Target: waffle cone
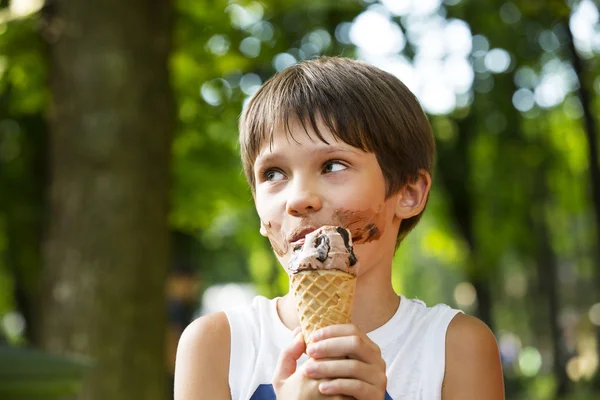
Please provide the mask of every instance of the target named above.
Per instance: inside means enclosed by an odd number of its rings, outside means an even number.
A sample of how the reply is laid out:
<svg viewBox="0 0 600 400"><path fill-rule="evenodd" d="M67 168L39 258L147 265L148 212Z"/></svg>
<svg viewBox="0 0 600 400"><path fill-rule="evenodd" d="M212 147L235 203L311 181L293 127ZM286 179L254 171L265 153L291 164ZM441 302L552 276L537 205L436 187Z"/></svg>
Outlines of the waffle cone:
<svg viewBox="0 0 600 400"><path fill-rule="evenodd" d="M354 296L356 276L339 270L309 270L292 274L290 278L292 288L296 301L296 306L305 341L308 345L310 336L315 331L329 325L350 323L351 319L351 313Z"/></svg>

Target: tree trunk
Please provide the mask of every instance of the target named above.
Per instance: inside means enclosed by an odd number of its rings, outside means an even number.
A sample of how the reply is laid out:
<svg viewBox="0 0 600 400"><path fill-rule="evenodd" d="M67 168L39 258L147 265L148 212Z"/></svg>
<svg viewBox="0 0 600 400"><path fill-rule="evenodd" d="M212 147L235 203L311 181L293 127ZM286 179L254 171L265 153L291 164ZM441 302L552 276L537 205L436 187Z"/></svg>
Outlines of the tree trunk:
<svg viewBox="0 0 600 400"><path fill-rule="evenodd" d="M539 206L532 208L529 222L533 229L536 244L537 284L536 291L539 297L535 309L537 313L543 314L550 328L550 338L552 343L553 365L553 371L557 384L555 395L557 399L565 398L571 388L569 379L566 372L567 354L562 329L559 322L560 308L560 301L558 267L557 257L551 242L551 238L549 234L550 228L547 222L545 212L545 201L550 197L546 183L547 168L543 165L538 169L538 175L535 180L534 196L532 202Z"/></svg>
<svg viewBox="0 0 600 400"><path fill-rule="evenodd" d="M174 127L174 106L169 82L168 59L171 50L172 6L169 1L120 1L54 0L44 8L44 34L49 46L51 105L50 109L49 218L43 249L43 288L40 318L41 344L52 352L84 354L95 360L96 366L88 376L78 398L88 400L163 399L167 397L167 377L165 357L166 325L165 282L169 264L169 232L167 224L171 138Z"/></svg>
<svg viewBox="0 0 600 400"><path fill-rule="evenodd" d="M568 48L571 61L579 82L579 88L577 91L577 95L581 103L583 112L584 128L588 144L589 170L591 196L596 229L595 280L597 287L600 287L600 168L598 150L598 142L597 125L594 114L591 95L585 73L585 64L577 52L574 42L574 39L569 27L569 20L562 22L568 39ZM597 371L594 382L594 386L600 391L600 372ZM596 327L596 333L597 343L600 343L600 327ZM598 354L600 358L600 346L598 346ZM596 297L595 301L600 301L600 297Z"/></svg>
<svg viewBox="0 0 600 400"><path fill-rule="evenodd" d="M558 318L560 312L558 286L557 260L554 251L551 246L550 239L547 234L548 226L539 226L540 230L538 234L540 248L537 262L538 264L540 286L547 301L548 313L548 320L550 327L550 333L552 341L553 363L553 370L557 383L556 394L557 398L563 398L567 395L569 388L569 379L566 373L566 352L564 348L564 341L562 331Z"/></svg>
<svg viewBox="0 0 600 400"><path fill-rule="evenodd" d="M456 143L452 144L438 143L438 166L437 171L439 178L447 193L449 203L458 231L467 243L469 250L467 273L468 279L475 289L477 296L476 308L474 313L493 330L492 290L489 281L489 266L478 265L478 248L473 230L473 217L474 211L473 204L473 194L465 181L471 172L471 167L469 159L469 149L473 135L476 129L474 116L470 114L464 118L457 121L458 127L458 138Z"/></svg>

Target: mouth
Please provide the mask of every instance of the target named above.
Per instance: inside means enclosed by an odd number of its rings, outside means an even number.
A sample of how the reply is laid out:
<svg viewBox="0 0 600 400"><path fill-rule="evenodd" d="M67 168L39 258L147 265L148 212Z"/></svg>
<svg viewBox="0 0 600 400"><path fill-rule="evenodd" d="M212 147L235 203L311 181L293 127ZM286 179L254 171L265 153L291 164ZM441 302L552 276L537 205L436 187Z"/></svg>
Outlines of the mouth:
<svg viewBox="0 0 600 400"><path fill-rule="evenodd" d="M294 252L300 248L304 245L306 235L319 228L314 226L310 226L308 227L298 227L291 233L289 241Z"/></svg>

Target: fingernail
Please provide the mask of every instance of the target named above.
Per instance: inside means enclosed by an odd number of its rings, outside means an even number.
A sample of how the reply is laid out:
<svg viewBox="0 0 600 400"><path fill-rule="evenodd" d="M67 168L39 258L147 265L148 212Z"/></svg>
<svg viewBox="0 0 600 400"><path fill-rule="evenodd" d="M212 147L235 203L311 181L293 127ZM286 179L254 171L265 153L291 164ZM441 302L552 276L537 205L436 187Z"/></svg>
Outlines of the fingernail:
<svg viewBox="0 0 600 400"><path fill-rule="evenodd" d="M294 342L299 342L304 341L304 340L302 332L298 332L300 333L297 333L294 339Z"/></svg>
<svg viewBox="0 0 600 400"><path fill-rule="evenodd" d="M311 336L311 341L316 341L320 340L322 336L322 332L320 331L315 331L317 332L313 332Z"/></svg>
<svg viewBox="0 0 600 400"><path fill-rule="evenodd" d="M315 373L317 369L316 367L317 366L312 363L307 363L305 370L308 375L311 375Z"/></svg>
<svg viewBox="0 0 600 400"><path fill-rule="evenodd" d="M307 350L307 354L310 356L313 356L318 355L319 350L319 346L315 344L311 344L308 348Z"/></svg>
<svg viewBox="0 0 600 400"><path fill-rule="evenodd" d="M331 386L329 382L323 382L319 384L319 388L320 392L324 394L329 392L331 388Z"/></svg>

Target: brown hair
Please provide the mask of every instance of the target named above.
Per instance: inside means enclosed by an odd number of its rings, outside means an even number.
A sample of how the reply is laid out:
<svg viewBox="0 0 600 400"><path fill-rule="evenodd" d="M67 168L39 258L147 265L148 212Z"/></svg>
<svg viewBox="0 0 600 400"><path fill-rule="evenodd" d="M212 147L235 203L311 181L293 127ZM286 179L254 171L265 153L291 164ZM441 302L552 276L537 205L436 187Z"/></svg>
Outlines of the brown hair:
<svg viewBox="0 0 600 400"><path fill-rule="evenodd" d="M432 174L435 146L430 124L417 99L398 78L375 67L359 61L336 57L322 57L290 66L270 79L251 98L242 114L239 125L241 154L244 170L253 193L255 189L253 165L265 141L272 142L274 129L283 122L287 132L291 136L289 122L296 118L301 123L307 133L310 126L320 140L326 143L317 126L317 119L321 118L333 135L348 144L364 151L375 153L386 182L386 197L396 194L407 182L417 179L419 170L423 169ZM414 228L421 217L421 213L402 221L398 234L397 245Z"/></svg>

